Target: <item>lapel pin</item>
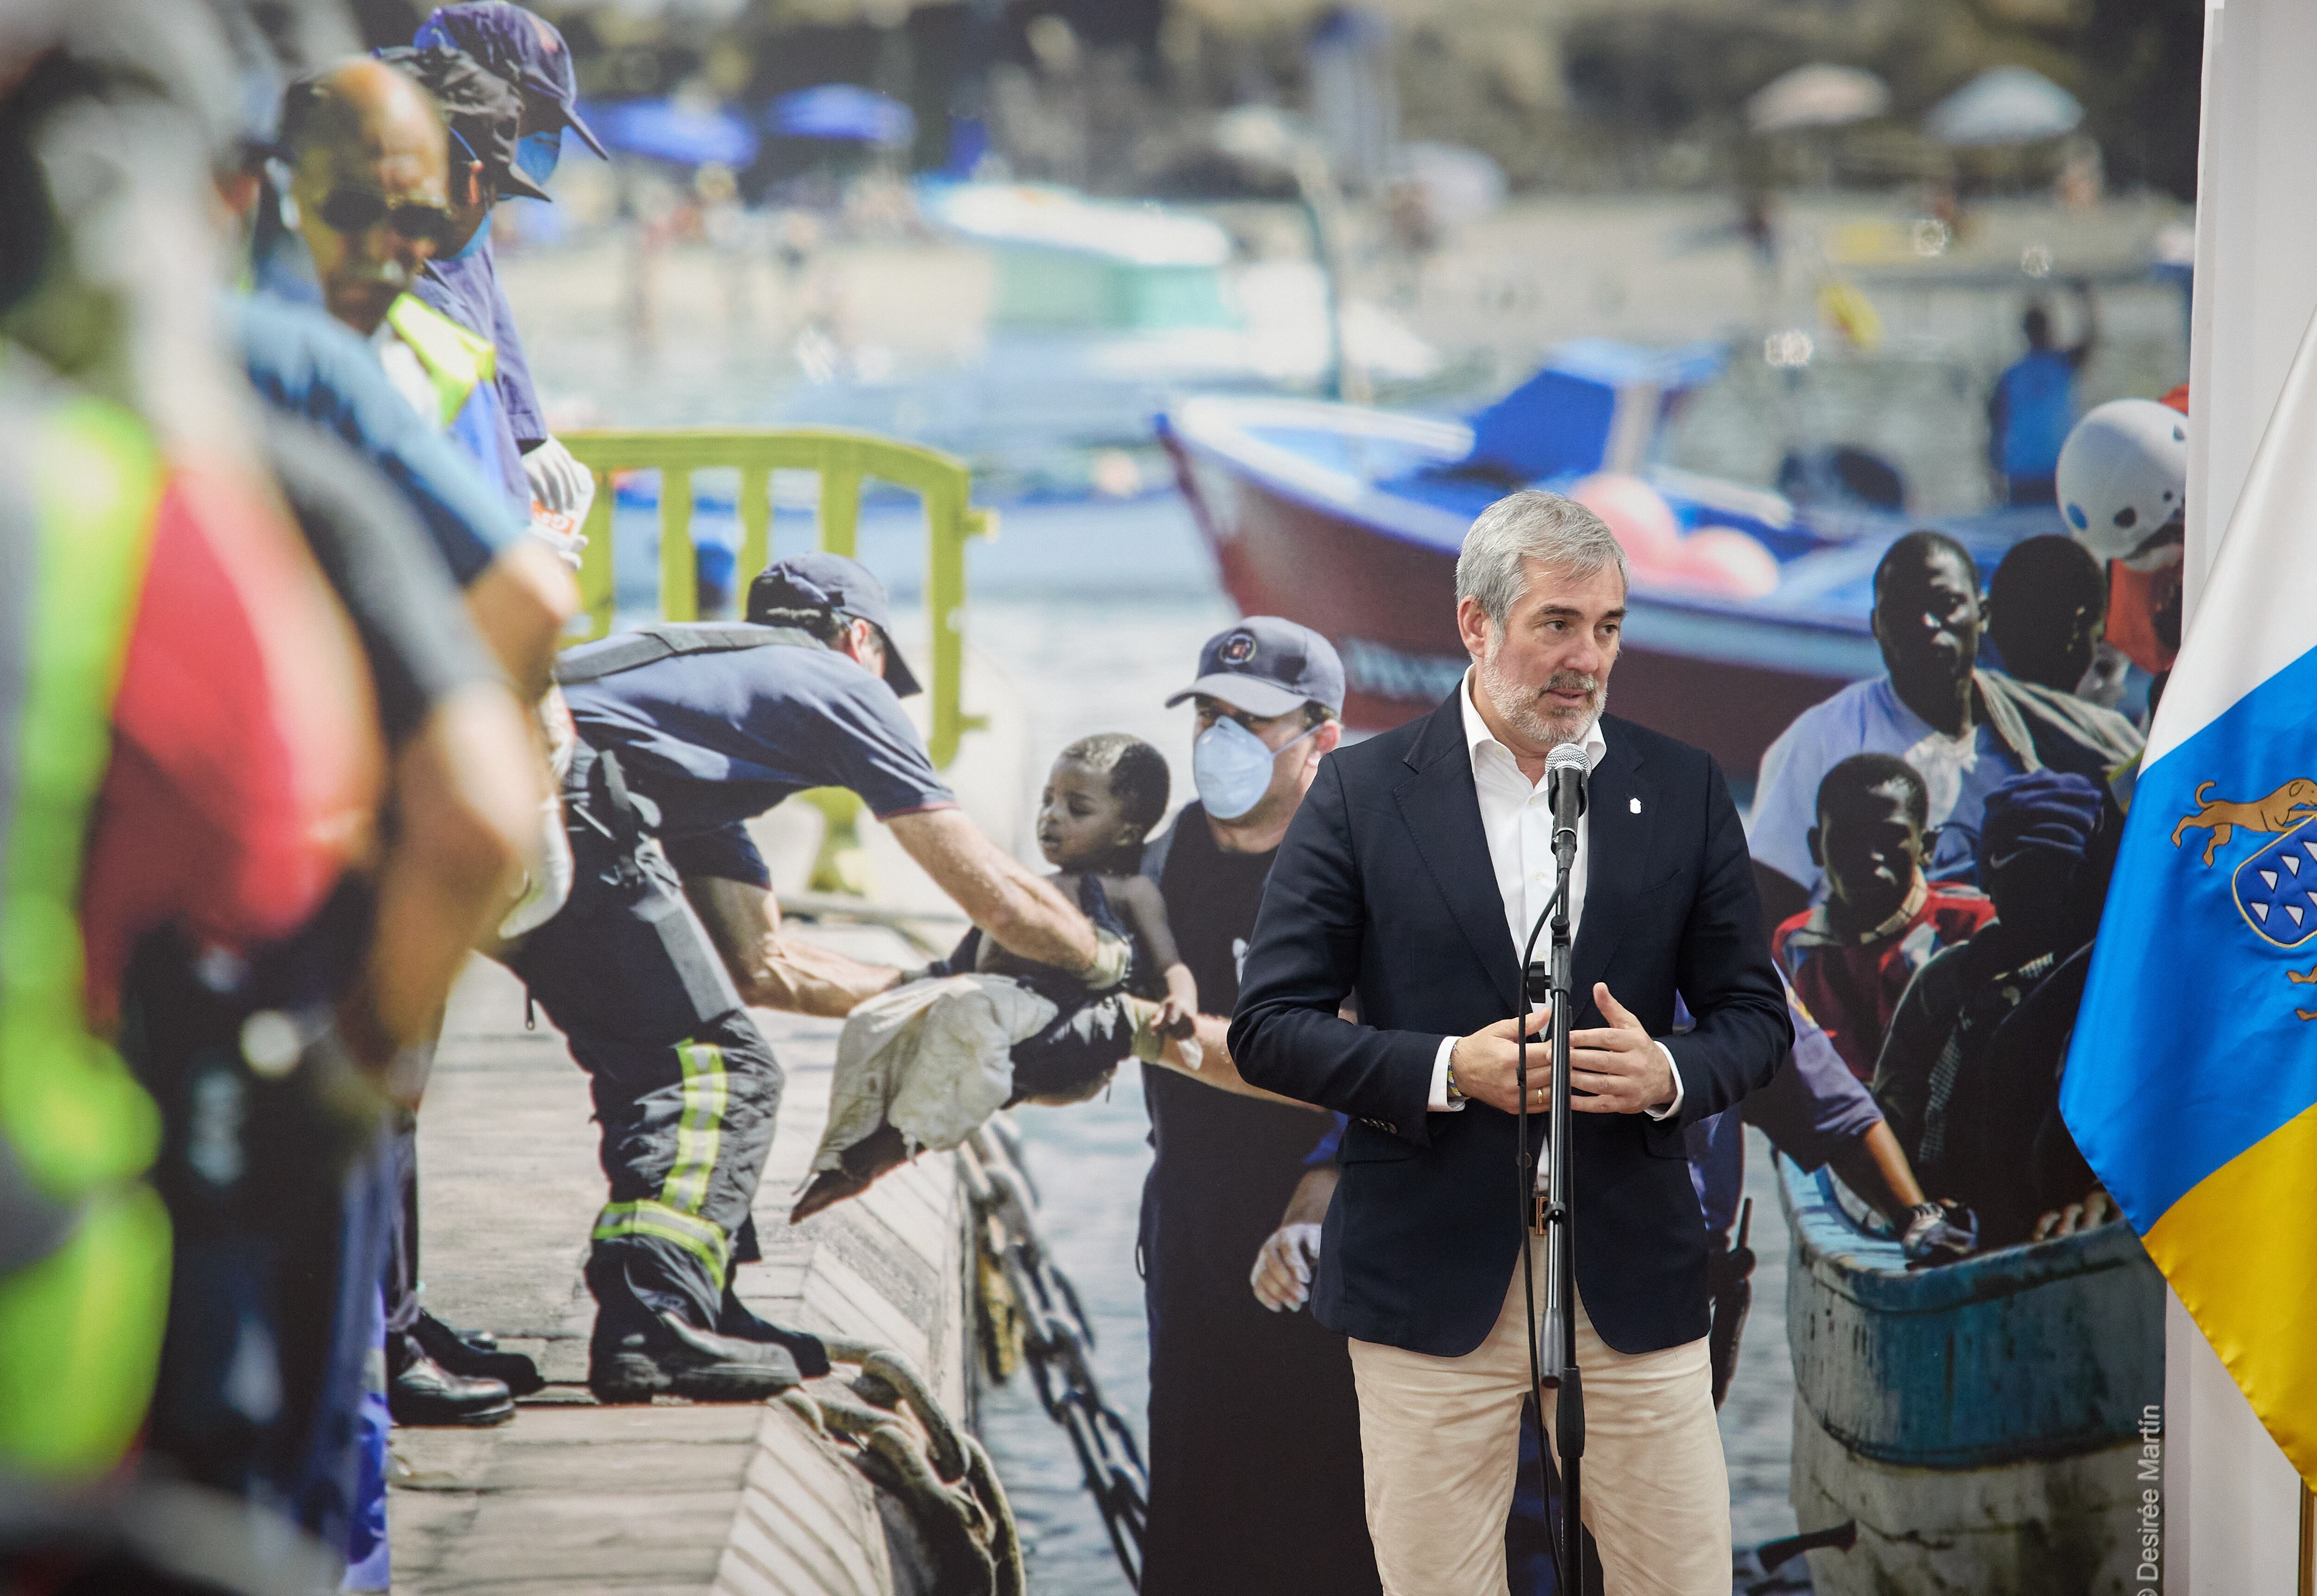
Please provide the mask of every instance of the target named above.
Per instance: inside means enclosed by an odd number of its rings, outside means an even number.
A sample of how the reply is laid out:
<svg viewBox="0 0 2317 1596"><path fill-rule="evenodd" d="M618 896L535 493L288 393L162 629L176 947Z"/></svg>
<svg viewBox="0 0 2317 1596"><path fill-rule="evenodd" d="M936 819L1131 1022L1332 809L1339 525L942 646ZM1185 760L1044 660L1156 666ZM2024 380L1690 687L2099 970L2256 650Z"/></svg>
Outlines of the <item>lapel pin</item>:
<svg viewBox="0 0 2317 1596"><path fill-rule="evenodd" d="M1629 799L1629 810L1631 813L1641 814L1642 806L1641 800L1636 796Z"/></svg>

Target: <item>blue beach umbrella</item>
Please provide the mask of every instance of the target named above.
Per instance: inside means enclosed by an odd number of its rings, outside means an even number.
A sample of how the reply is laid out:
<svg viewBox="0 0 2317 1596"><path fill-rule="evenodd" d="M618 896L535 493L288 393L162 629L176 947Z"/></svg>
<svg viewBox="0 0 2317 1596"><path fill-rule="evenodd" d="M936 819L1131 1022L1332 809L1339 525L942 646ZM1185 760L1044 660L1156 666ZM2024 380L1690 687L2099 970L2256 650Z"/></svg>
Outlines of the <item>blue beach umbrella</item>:
<svg viewBox="0 0 2317 1596"><path fill-rule="evenodd" d="M889 97L852 84L830 84L790 93L774 101L765 115L765 126L774 133L790 137L890 146L908 143L914 136L915 118L908 107Z"/></svg>
<svg viewBox="0 0 2317 1596"><path fill-rule="evenodd" d="M661 98L590 104L583 108L586 120L609 148L685 166L714 163L738 168L754 161L759 145L758 136L745 119L719 109L698 109Z"/></svg>
<svg viewBox="0 0 2317 1596"><path fill-rule="evenodd" d="M2069 133L2081 122L2084 110L2075 97L2044 76L2024 67L2006 66L1984 71L1935 106L1925 120L1925 132L1940 142L1954 147L1988 147L2025 143Z"/></svg>

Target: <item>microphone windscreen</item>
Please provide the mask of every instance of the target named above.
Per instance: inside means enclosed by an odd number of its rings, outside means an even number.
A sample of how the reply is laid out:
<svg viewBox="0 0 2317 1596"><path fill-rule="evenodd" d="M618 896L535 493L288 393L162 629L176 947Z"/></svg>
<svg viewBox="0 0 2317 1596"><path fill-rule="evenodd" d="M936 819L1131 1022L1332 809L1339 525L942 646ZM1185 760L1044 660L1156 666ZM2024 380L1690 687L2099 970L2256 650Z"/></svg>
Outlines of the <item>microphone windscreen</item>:
<svg viewBox="0 0 2317 1596"><path fill-rule="evenodd" d="M1562 742L1553 747L1549 752L1546 766L1548 775L1561 770L1572 770L1581 776L1589 774L1589 762L1583 746L1575 742Z"/></svg>

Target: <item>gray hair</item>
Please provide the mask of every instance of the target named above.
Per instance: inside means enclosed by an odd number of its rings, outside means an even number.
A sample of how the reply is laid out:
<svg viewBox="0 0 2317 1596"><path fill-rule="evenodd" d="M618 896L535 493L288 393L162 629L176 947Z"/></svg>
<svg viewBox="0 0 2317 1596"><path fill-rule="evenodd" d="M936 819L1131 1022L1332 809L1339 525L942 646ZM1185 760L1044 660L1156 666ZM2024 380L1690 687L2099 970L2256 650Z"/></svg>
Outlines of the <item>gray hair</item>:
<svg viewBox="0 0 2317 1596"><path fill-rule="evenodd" d="M1456 597L1475 599L1501 632L1511 608L1527 587L1523 561L1532 559L1549 568L1579 578L1589 578L1614 562L1623 582L1631 582L1624 550L1609 528L1594 512L1571 498L1539 489L1518 490L1491 504L1477 517L1465 536L1456 565Z"/></svg>

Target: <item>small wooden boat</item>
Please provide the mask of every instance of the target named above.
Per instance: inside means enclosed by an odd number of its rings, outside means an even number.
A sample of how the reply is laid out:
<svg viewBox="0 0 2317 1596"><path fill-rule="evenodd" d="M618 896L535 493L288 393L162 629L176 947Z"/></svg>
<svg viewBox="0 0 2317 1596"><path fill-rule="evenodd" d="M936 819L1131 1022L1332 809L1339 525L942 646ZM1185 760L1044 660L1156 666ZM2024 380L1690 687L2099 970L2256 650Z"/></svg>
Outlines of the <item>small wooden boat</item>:
<svg viewBox="0 0 2317 1596"><path fill-rule="evenodd" d="M1763 749L1803 708L1883 668L1869 626L1872 569L1892 538L1918 525L1937 526L1963 541L1986 574L2017 540L2064 528L2055 510L2007 510L1970 517L1922 519L1856 505L1796 505L1779 493L1652 464L1665 423L1683 399L1720 370L1719 348L1701 346L1664 354L1591 339L1565 346L1534 379L1469 420L1440 419L1321 402L1261 397L1198 396L1170 408L1157 424L1183 492L1217 558L1224 584L1243 613L1283 614L1327 634L1344 656L1348 682L1347 722L1356 730L1383 731L1439 703L1468 664L1454 625L1454 562L1470 522L1490 502L1520 485L1566 489L1597 471L1634 474L1657 489L1686 533L1738 534L1766 550L1775 585L1749 593L1704 578L1637 570L1611 701L1619 713L1712 752L1736 783L1751 784Z"/></svg>
<svg viewBox="0 0 2317 1596"><path fill-rule="evenodd" d="M2003 1249L1949 1265L1910 1271L1897 1242L1872 1237L1846 1213L1824 1171L1807 1175L1780 1158L1781 1195L1791 1233L1786 1317L1796 1385L1791 1499L1803 1530L1856 1523L1853 1547L1810 1552L1813 1589L1831 1596L1902 1591L1919 1596L2031 1591L2044 1596L2119 1596L2156 1583L2152 1569L2143 1574L2144 1493L2160 1491L2164 1286L2128 1226L2116 1223L2071 1237Z"/></svg>

